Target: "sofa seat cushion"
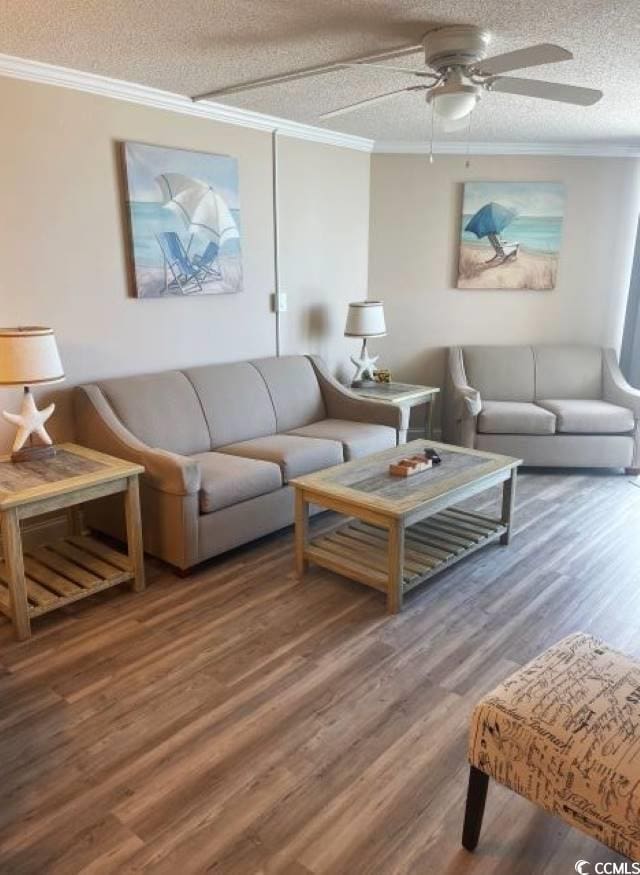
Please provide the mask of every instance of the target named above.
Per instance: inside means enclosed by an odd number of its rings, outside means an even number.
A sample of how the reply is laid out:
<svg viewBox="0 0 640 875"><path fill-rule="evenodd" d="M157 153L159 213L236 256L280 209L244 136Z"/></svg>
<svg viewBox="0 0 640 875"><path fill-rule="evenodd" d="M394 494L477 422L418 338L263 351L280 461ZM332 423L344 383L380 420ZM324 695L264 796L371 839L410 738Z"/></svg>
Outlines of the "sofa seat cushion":
<svg viewBox="0 0 640 875"><path fill-rule="evenodd" d="M294 430L289 434L342 442L345 461L358 458L386 449L396 446L396 430L388 426L378 425L347 420L331 419L325 419Z"/></svg>
<svg viewBox="0 0 640 875"><path fill-rule="evenodd" d="M536 403L555 415L557 420L557 431L561 433L584 434L623 434L634 430L634 419L633 414L629 409L599 400L552 400L541 400Z"/></svg>
<svg viewBox="0 0 640 875"><path fill-rule="evenodd" d="M478 432L486 434L528 434L547 435L554 434L556 429L556 418L553 413L533 403L506 401L483 401L483 406L478 418Z"/></svg>
<svg viewBox="0 0 640 875"><path fill-rule="evenodd" d="M344 462L342 445L339 441L319 439L288 434L277 434L219 447L219 453L260 460L278 465L281 471L284 483L288 483L290 479Z"/></svg>
<svg viewBox="0 0 640 875"><path fill-rule="evenodd" d="M207 452L192 455L200 464L201 476L201 484L199 499L201 513L210 513L280 489L283 485L280 467L276 463L249 458L233 457L217 452Z"/></svg>

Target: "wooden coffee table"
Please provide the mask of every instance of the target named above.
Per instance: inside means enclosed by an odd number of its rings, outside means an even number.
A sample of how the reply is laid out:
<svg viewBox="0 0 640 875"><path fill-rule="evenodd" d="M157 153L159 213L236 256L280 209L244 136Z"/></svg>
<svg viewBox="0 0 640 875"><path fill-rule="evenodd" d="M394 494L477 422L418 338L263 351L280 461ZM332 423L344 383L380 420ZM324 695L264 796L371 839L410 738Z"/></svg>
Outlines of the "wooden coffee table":
<svg viewBox="0 0 640 875"><path fill-rule="evenodd" d="M295 490L295 533L296 567L299 576L304 575L310 561L386 593L389 613L397 613L402 607L404 594L437 573L482 547L497 540L505 546L509 543L513 515L517 469L520 459L423 440L418 440L392 449L295 479L291 483ZM408 478L397 478L388 473L389 464L404 457L422 453L426 447L436 448L442 459L442 464ZM497 519L455 507L459 503L500 483L504 483L501 518ZM335 511L347 517L332 530L309 539L309 503Z"/></svg>

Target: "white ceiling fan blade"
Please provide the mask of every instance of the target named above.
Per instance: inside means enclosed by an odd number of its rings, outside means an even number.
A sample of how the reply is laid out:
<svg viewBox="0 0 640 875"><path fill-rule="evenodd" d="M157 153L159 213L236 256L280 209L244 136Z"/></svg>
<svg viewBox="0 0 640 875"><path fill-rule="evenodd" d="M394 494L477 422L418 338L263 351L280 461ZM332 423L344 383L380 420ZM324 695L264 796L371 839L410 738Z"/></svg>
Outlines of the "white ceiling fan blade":
<svg viewBox="0 0 640 875"><path fill-rule="evenodd" d="M373 54L343 62L333 62L305 68L287 73L264 77L213 90L193 96L191 100L195 102L229 95L274 85L296 81L315 76L338 71L343 68L360 62L391 60L413 54L423 50L422 44L408 45L392 50Z"/></svg>
<svg viewBox="0 0 640 875"><path fill-rule="evenodd" d="M399 89L359 101L330 111L319 115L318 118L322 119L326 119L345 114L364 106L382 102L403 93L420 90L426 90L428 86L413 86L411 87Z"/></svg>
<svg viewBox="0 0 640 875"><path fill-rule="evenodd" d="M498 77L489 83L490 91L506 93L525 96L583 106L589 106L594 104L602 98L603 92L599 90L537 80L512 77Z"/></svg>
<svg viewBox="0 0 640 875"><path fill-rule="evenodd" d="M557 45L544 43L506 53L482 60L474 65L474 70L480 73L494 75L513 70L554 63L573 59L573 53Z"/></svg>

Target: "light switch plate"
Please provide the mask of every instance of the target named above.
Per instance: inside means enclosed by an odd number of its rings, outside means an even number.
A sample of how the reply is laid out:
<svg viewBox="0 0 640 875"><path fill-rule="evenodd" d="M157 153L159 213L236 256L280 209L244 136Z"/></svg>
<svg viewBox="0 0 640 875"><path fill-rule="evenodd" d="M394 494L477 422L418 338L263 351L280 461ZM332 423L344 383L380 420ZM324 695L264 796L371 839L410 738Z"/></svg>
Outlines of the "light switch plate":
<svg viewBox="0 0 640 875"><path fill-rule="evenodd" d="M274 302L274 311L280 313L287 312L287 294L283 292L279 292L274 294L273 298Z"/></svg>

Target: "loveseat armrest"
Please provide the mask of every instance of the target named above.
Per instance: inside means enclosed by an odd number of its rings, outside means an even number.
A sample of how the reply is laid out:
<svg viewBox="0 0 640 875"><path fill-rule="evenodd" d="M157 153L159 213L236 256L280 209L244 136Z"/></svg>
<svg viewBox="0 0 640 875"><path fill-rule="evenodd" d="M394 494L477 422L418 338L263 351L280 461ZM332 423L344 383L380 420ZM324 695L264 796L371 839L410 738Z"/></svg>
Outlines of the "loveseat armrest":
<svg viewBox="0 0 640 875"><path fill-rule="evenodd" d="M604 350L603 359L603 400L631 410L636 421L640 421L640 390L633 387L626 380L620 369L615 351L610 348Z"/></svg>
<svg viewBox="0 0 640 875"><path fill-rule="evenodd" d="M199 463L195 460L160 448L149 447L128 430L118 418L97 385L84 385L74 389L74 405L77 439L89 447L123 459L141 464L145 467L145 478L155 489L172 495L183 496L197 493L200 488L201 475Z"/></svg>
<svg viewBox="0 0 640 875"><path fill-rule="evenodd" d="M322 359L317 356L308 356L314 368L321 390L329 418L355 421L388 426L393 428L401 435L405 434L409 423L409 409L390 403L382 403L361 398L343 386L331 375Z"/></svg>
<svg viewBox="0 0 640 875"><path fill-rule="evenodd" d="M472 448L475 443L475 436L477 429L477 417L482 408L480 392L468 385L461 347L450 347L448 354L446 381L444 397L444 439L450 442Z"/></svg>

